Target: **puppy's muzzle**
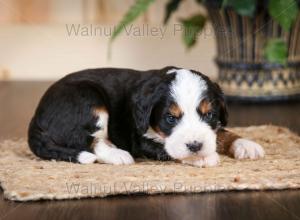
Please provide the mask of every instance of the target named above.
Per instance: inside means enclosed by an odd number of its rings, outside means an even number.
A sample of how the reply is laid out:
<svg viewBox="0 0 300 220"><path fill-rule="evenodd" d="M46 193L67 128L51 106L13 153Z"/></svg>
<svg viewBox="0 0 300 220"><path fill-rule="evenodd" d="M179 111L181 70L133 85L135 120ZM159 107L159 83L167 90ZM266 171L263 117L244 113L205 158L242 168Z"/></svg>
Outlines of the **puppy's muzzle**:
<svg viewBox="0 0 300 220"><path fill-rule="evenodd" d="M203 145L202 143L195 141L191 143L187 143L186 145L189 150L194 153L195 153L201 150Z"/></svg>

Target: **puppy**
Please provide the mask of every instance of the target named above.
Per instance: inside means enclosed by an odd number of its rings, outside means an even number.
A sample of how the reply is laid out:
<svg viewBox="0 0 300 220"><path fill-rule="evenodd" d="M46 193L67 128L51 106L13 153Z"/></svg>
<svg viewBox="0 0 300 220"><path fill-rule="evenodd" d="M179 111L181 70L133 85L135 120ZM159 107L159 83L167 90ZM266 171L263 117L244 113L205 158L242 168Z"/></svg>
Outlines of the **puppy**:
<svg viewBox="0 0 300 220"><path fill-rule="evenodd" d="M243 139L224 130L227 123L227 112L222 91L217 84L212 82L208 77L196 71L172 67L167 67L159 70L139 71L128 69L107 68L85 70L68 75L51 86L43 96L30 123L28 135L28 140L30 148L34 154L44 159L53 159L87 164L97 162L111 164L134 164L134 158L142 157L157 160L177 160L192 165L201 167L214 166L218 164L219 158L217 151L217 136L219 136L219 143L220 153L227 153L238 159L248 158L253 159L264 157L264 152L261 146L249 140Z"/></svg>

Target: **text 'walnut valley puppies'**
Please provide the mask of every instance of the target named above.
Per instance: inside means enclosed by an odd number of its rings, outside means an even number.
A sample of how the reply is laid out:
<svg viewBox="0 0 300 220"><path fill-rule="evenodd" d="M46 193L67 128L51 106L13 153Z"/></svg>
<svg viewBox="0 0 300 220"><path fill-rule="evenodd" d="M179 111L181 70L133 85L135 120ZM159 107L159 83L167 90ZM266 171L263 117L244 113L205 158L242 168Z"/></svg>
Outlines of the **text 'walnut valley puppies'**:
<svg viewBox="0 0 300 220"><path fill-rule="evenodd" d="M135 162L133 158L144 157L157 160L177 160L192 165L202 167L218 165L219 157L217 152L229 154L238 159L248 158L253 159L264 157L264 152L261 146L252 141L241 138L223 129L227 122L227 113L222 92L217 84L212 82L208 77L196 71L171 67L167 67L159 70L139 71L128 69L105 68L85 70L68 75L51 86L41 100L30 125L28 140L31 150L38 156L44 159L52 159L77 162L84 164L97 162L112 164L131 164Z"/></svg>

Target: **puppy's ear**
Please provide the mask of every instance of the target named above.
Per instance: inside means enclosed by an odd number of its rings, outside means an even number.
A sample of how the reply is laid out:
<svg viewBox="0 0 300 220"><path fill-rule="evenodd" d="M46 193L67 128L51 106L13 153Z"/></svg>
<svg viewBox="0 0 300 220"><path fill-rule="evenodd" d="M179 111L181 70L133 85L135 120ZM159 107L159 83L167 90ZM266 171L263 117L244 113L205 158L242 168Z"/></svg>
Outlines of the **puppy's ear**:
<svg viewBox="0 0 300 220"><path fill-rule="evenodd" d="M149 78L141 82L134 90L131 97L132 109L132 115L134 124L136 131L139 135L143 135L147 130L149 126L150 122L151 113L153 108L159 101L168 91L168 83L170 76L166 75L165 79L161 77L157 76Z"/></svg>
<svg viewBox="0 0 300 220"><path fill-rule="evenodd" d="M213 83L215 88L216 93L220 108L220 110L219 114L221 126L224 127L227 125L228 119L228 115L227 106L225 101L224 94L220 87L217 83Z"/></svg>
<svg viewBox="0 0 300 220"><path fill-rule="evenodd" d="M223 99L220 103L220 121L222 126L225 127L227 125L228 121L228 113L226 104L224 100L224 97Z"/></svg>

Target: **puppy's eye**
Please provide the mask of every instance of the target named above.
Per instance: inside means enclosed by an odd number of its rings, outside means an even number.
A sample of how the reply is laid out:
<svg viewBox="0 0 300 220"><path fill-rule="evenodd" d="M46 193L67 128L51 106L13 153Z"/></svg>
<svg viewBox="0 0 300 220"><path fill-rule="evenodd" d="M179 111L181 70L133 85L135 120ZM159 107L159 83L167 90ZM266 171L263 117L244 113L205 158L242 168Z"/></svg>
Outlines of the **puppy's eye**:
<svg viewBox="0 0 300 220"><path fill-rule="evenodd" d="M214 114L213 112L207 112L204 116L205 119L207 120L211 120L213 118Z"/></svg>
<svg viewBox="0 0 300 220"><path fill-rule="evenodd" d="M176 123L178 119L172 115L171 114L167 114L166 117L166 119L167 123L171 124L171 125Z"/></svg>

